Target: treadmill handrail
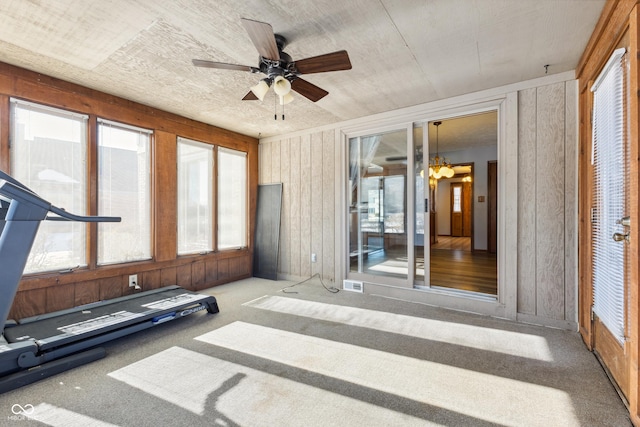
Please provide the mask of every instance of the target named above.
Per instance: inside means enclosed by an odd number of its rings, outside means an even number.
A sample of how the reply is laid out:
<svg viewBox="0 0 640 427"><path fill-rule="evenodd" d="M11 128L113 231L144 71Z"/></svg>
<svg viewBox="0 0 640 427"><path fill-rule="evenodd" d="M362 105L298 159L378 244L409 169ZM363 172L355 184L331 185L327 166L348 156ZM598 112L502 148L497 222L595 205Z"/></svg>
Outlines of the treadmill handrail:
<svg viewBox="0 0 640 427"><path fill-rule="evenodd" d="M45 220L60 221L66 221L89 222L120 222L122 217L98 216L87 216L75 215L55 206L51 205L50 211L59 216L55 217L47 216Z"/></svg>
<svg viewBox="0 0 640 427"><path fill-rule="evenodd" d="M17 199L23 203L29 205L33 205L58 215L58 217L47 216L45 219L49 220L62 221L95 222L121 222L121 217L95 216L83 216L73 214L51 204L34 193L15 180L5 180L1 178L7 174L0 171L0 195L10 200Z"/></svg>
<svg viewBox="0 0 640 427"><path fill-rule="evenodd" d="M29 188L2 170L0 170L0 180L4 180L24 189L30 191Z"/></svg>

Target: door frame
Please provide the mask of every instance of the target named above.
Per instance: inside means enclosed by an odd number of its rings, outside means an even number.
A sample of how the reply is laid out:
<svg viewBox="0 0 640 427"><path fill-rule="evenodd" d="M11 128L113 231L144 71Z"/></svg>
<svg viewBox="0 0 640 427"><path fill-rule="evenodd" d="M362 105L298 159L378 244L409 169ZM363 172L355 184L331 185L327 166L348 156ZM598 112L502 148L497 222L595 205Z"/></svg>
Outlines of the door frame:
<svg viewBox="0 0 640 427"><path fill-rule="evenodd" d="M518 91L514 90L499 90L467 95L409 109L370 117L366 120L356 120L347 122L335 129L335 142L336 158L340 159L339 176L336 180L335 229L335 276L338 283L349 278L347 229L347 202L348 163L348 140L359 135L371 134L390 127L397 129L403 124L407 126L422 125L431 121L493 111L497 111L498 175L505 178L498 181L498 297L489 299L438 290L416 290L411 282L409 286L364 278L364 292L460 310L471 311L482 314L518 320L517 308L518 222L517 212L518 196ZM426 131L423 136L423 148L428 144ZM413 196L413 188L409 187Z"/></svg>

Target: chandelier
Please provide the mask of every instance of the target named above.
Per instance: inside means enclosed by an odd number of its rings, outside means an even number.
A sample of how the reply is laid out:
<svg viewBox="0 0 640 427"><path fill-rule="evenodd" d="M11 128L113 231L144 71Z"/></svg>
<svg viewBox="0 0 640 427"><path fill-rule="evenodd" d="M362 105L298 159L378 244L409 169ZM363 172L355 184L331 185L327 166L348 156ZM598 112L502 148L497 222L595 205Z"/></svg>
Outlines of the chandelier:
<svg viewBox="0 0 640 427"><path fill-rule="evenodd" d="M455 173L454 171L444 157L439 156L438 148L439 138L438 132L439 126L443 123L440 121L432 122L436 128L436 153L435 157L431 158L429 162L429 177L437 180L443 178L449 178L453 177Z"/></svg>

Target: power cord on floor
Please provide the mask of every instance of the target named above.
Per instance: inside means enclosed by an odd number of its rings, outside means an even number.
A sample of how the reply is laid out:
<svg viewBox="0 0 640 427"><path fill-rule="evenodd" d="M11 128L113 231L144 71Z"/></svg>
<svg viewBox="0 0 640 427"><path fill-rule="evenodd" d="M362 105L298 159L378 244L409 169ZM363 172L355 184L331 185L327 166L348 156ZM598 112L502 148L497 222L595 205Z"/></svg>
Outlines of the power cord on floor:
<svg viewBox="0 0 640 427"><path fill-rule="evenodd" d="M305 283L316 277L320 280L320 282L325 289L329 292L333 293L337 293L340 291L338 288L331 286L333 287L327 287L322 280L321 276L317 273L312 276L302 281L286 287L280 290L281 292L286 293L293 293L297 294L299 292L295 291L288 291L286 290Z"/></svg>

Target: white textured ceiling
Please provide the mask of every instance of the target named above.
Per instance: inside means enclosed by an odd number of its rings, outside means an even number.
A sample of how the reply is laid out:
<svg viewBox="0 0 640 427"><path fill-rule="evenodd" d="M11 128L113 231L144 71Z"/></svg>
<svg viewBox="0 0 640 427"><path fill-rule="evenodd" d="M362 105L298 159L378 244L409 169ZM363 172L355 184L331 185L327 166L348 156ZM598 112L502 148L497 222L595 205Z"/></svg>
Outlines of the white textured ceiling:
<svg viewBox="0 0 640 427"><path fill-rule="evenodd" d="M401 108L543 76L547 63L549 75L574 69L595 25L606 0L214 0L0 0L0 61L12 64L255 137L278 135ZM284 50L296 60L344 49L348 51L353 66L352 70L308 75L304 79L330 92L316 104L298 95L285 109L286 120L274 120L274 99L268 96L264 102L240 100L261 76L245 72L193 67L193 58L253 66L258 66L258 55L239 18L247 18L269 23L289 41Z"/></svg>

